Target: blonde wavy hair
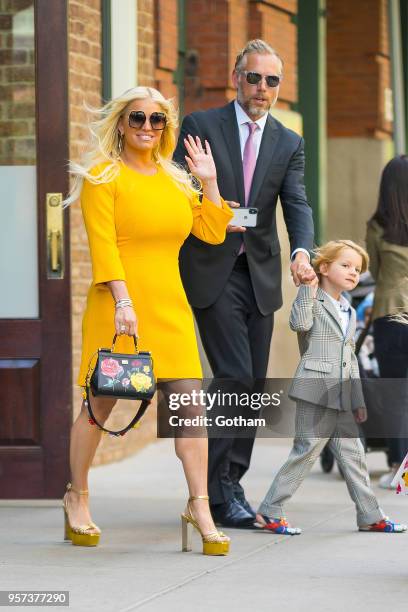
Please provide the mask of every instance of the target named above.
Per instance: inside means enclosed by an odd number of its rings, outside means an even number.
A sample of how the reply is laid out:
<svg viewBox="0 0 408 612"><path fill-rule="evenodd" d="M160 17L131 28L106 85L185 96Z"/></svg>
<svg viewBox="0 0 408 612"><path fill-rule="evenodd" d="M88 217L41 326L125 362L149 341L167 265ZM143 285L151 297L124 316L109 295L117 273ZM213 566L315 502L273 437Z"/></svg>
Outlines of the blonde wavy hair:
<svg viewBox="0 0 408 612"><path fill-rule="evenodd" d="M362 259L362 266L361 273L367 271L369 263L369 258L368 254L361 246L350 240L339 239L330 241L314 250L314 254L312 262L312 265L316 273L320 277L320 266L324 263L329 264L334 262L338 257L341 251L347 248L352 249L360 255Z"/></svg>
<svg viewBox="0 0 408 612"><path fill-rule="evenodd" d="M163 131L158 145L153 151L153 158L166 174L171 177L179 188L191 199L201 192L201 184L184 169L171 160L176 142L176 130L178 126L178 113L171 100L167 99L157 90L150 87L139 86L128 90L99 109L87 108L96 118L89 124L90 136L89 142L79 164L70 160L69 167L69 172L73 177L72 186L68 196L64 201L64 206L68 206L79 198L84 178L93 184L102 184L110 182L116 178L120 171L120 154L121 150L118 123L130 103L136 100L143 100L149 98L158 104L168 120ZM91 174L91 170L97 165L108 162L99 174Z"/></svg>

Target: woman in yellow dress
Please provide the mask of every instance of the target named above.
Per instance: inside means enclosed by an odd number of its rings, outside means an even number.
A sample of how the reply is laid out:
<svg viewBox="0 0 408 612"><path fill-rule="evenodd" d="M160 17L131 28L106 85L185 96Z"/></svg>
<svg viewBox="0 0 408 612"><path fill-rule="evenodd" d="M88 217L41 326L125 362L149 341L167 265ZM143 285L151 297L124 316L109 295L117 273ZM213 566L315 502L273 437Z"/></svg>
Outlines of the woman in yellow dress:
<svg viewBox="0 0 408 612"><path fill-rule="evenodd" d="M114 332L120 335L117 348L121 352L133 352L133 334L139 335L139 349L151 351L159 387L166 394L200 389L202 375L192 315L180 278L178 264L179 249L190 232L203 241L213 244L223 243L232 212L219 194L214 163L209 145L189 137L186 145L189 155L186 159L191 172L199 181L192 182L192 176L172 162L177 116L174 106L155 89L137 86L110 102L99 111L100 118L91 125L92 143L81 164L71 164L74 186L66 204L80 198L91 254L93 277L83 321L83 348L78 384L84 387L90 359L98 347L110 346ZM91 520L88 503L88 473L101 436L101 431L89 423L85 404L72 427L70 457L72 481L68 486L64 499L67 538L77 545L93 546L99 543L100 530ZM189 550L187 531L192 525L201 533L204 554L228 554L229 538L216 530L209 509L207 493L207 437L175 437L175 450L183 465L189 492L189 500L183 516L183 550ZM115 403L115 399L94 397L92 403L96 418L104 424Z"/></svg>

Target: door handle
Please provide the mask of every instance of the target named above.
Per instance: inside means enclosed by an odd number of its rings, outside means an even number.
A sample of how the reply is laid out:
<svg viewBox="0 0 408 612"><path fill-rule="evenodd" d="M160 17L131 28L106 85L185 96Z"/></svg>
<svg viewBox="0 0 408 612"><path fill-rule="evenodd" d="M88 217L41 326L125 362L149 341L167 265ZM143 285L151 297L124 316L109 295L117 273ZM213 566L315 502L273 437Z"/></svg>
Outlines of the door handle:
<svg viewBox="0 0 408 612"><path fill-rule="evenodd" d="M63 215L62 202L63 198L62 193L46 193L46 213L47 235L47 279L62 279L64 276L64 238Z"/></svg>
<svg viewBox="0 0 408 612"><path fill-rule="evenodd" d="M50 235L50 242L51 260L50 264L52 272L57 272L59 269L59 250L60 234L59 230L51 230Z"/></svg>

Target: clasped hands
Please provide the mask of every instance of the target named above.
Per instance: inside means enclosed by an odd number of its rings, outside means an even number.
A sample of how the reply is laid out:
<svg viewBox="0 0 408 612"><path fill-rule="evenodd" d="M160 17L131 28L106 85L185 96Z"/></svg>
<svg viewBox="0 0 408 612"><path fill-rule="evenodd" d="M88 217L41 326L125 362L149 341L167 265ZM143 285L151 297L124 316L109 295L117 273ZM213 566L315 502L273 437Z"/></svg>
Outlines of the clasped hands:
<svg viewBox="0 0 408 612"><path fill-rule="evenodd" d="M296 254L290 266L290 269L294 283L297 287L301 284L309 285L314 288L314 296L316 295L318 284L318 278L314 270L306 253L300 251L296 253Z"/></svg>

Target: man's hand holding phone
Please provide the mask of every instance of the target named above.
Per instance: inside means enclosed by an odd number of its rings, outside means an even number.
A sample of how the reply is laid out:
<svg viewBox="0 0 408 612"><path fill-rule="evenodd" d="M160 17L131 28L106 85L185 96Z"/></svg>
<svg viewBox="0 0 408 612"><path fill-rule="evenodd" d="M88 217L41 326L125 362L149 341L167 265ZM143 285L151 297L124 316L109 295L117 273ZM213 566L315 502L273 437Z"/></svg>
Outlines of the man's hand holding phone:
<svg viewBox="0 0 408 612"><path fill-rule="evenodd" d="M228 225L225 232L230 233L245 232L246 228L242 226ZM232 208L240 208L240 204L234 201L230 201L226 200L227 204Z"/></svg>
<svg viewBox="0 0 408 612"><path fill-rule="evenodd" d="M247 227L256 227L257 223L257 219L258 209L251 207L244 207L240 206L237 202L231 201L227 201L230 207L235 209L234 216L230 224L227 228L227 232L245 232Z"/></svg>

